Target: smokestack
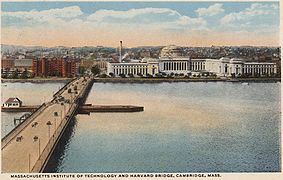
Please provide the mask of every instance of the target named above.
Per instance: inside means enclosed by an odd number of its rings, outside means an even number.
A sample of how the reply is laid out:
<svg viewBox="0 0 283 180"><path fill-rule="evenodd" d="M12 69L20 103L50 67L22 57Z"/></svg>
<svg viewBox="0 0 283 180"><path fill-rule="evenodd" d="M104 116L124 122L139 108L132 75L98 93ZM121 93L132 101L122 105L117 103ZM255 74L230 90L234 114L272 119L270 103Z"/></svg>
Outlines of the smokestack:
<svg viewBox="0 0 283 180"><path fill-rule="evenodd" d="M119 55L120 56L119 59L120 64L122 61L122 41L120 41Z"/></svg>

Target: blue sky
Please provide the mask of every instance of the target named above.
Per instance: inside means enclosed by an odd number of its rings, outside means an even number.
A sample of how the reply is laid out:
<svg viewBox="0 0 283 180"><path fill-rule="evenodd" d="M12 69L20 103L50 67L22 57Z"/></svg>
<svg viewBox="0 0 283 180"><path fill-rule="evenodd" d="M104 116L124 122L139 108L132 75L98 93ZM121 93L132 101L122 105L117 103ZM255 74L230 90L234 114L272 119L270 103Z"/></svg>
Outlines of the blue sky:
<svg viewBox="0 0 283 180"><path fill-rule="evenodd" d="M3 2L1 11L2 29L2 38L7 43L38 45L84 45L111 45L120 39L124 39L128 40L130 46L145 45L163 45L167 43L195 45L234 45L253 45L257 43L260 45L274 45L278 44L279 36L279 2L172 2L67 2ZM31 35L42 37L37 41L35 40L31 41ZM142 36L141 41L137 41L138 36ZM237 34L238 38L230 37ZM90 33L93 40L89 40ZM50 36L50 41L45 37ZM19 37L10 37L14 35ZM160 39L164 39L163 43Z"/></svg>
<svg viewBox="0 0 283 180"><path fill-rule="evenodd" d="M46 10L54 8L62 8L70 6L79 6L84 13L89 14L101 9L118 10L126 10L134 8L144 8L148 7L161 8L169 8L177 11L182 14L188 15L193 17L197 16L194 11L195 9L208 7L211 5L215 4L215 2L28 2L30 3L24 2L2 2L2 11L29 11L34 9L37 10ZM222 3L227 13L238 12L250 6L251 3L247 2L225 2L227 3ZM266 2L263 4L272 4L275 2Z"/></svg>

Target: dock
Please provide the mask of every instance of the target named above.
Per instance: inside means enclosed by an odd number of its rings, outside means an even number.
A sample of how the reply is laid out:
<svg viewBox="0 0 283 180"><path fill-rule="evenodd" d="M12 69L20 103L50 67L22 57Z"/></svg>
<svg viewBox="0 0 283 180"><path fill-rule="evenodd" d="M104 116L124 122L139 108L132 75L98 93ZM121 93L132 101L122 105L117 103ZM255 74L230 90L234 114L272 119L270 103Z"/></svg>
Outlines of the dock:
<svg viewBox="0 0 283 180"><path fill-rule="evenodd" d="M24 105L26 106L16 107L1 107L1 111L4 112L32 112L34 111L40 107L40 105Z"/></svg>
<svg viewBox="0 0 283 180"><path fill-rule="evenodd" d="M139 112L144 111L144 107L140 106L126 105L99 105L85 104L80 106L77 113L80 114L99 113L103 113L103 112L107 113L114 112L118 113L129 112ZM32 112L36 110L36 109L40 107L39 105L34 105L32 106L28 106L16 107L10 108L12 107L6 108L8 107L2 107L1 110L3 112Z"/></svg>
<svg viewBox="0 0 283 180"><path fill-rule="evenodd" d="M144 107L140 106L124 105L84 105L80 107L79 112L80 113L85 114L85 113L102 112L140 112L144 110Z"/></svg>
<svg viewBox="0 0 283 180"><path fill-rule="evenodd" d="M35 110L31 108L21 108L27 110L34 110L29 117L19 124L1 140L2 158L2 173L38 173L43 171L48 161L66 128L67 128L69 123L77 113L80 106L84 104L90 90L93 84L93 80L92 77L82 77L80 78L75 78L65 86L59 90L50 102L44 103Z"/></svg>
<svg viewBox="0 0 283 180"><path fill-rule="evenodd" d="M2 107L2 112L32 112L25 114L19 118L14 119L16 126L15 128L2 138L1 142L2 158L2 173L38 173L43 172L48 161L65 131L75 115L79 113L88 114L94 112L136 112L143 111L143 107L139 106L123 105L99 105L85 104L86 99L92 87L94 81L93 77L81 77L79 78L75 78L69 82L56 93L54 94L53 99L49 102L44 103L40 105L13 107Z"/></svg>

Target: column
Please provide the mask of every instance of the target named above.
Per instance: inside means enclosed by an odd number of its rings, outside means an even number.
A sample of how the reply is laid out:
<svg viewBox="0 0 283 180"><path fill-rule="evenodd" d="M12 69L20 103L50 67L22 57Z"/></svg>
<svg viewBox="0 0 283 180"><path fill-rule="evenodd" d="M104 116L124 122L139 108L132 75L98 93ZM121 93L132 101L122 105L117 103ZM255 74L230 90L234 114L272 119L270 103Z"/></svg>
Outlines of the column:
<svg viewBox="0 0 283 180"><path fill-rule="evenodd" d="M188 68L188 62L185 62L185 69L187 72Z"/></svg>
<svg viewBox="0 0 283 180"><path fill-rule="evenodd" d="M168 62L165 62L165 70L168 70Z"/></svg>

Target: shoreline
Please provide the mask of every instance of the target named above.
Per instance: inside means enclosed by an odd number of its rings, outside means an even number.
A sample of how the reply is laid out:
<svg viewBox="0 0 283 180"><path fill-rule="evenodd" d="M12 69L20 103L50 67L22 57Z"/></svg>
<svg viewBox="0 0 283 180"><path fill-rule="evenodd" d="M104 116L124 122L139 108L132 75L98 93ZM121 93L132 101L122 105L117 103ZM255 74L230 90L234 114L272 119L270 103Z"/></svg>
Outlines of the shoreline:
<svg viewBox="0 0 283 180"><path fill-rule="evenodd" d="M175 82L235 82L233 83L242 82L264 82L266 83L281 82L281 78L238 78L234 79L214 78L94 78L94 82L105 83L153 83L157 83L170 82L168 83ZM58 82L68 82L72 80L74 78L36 78L34 79L1 79L1 83L23 83L28 82L33 83L37 83Z"/></svg>
<svg viewBox="0 0 283 180"><path fill-rule="evenodd" d="M36 83L54 82L68 82L72 80L74 78L41 78L25 79L5 79L1 78L1 83L23 83L27 82Z"/></svg>
<svg viewBox="0 0 283 180"><path fill-rule="evenodd" d="M94 82L105 83L160 83L167 82L171 83L178 82L230 82L234 83L253 82L263 82L268 83L281 82L281 78L241 78L233 79L213 78L168 78L170 79L164 78L94 78Z"/></svg>

